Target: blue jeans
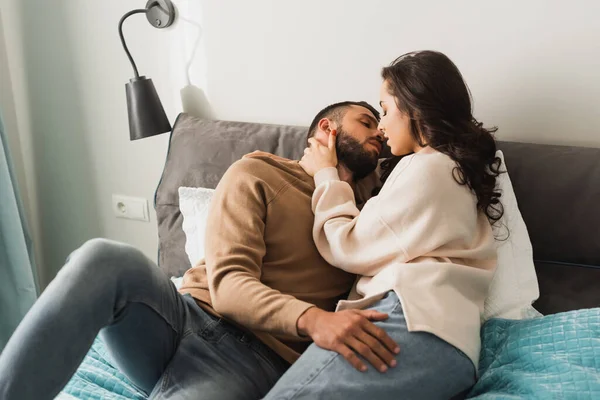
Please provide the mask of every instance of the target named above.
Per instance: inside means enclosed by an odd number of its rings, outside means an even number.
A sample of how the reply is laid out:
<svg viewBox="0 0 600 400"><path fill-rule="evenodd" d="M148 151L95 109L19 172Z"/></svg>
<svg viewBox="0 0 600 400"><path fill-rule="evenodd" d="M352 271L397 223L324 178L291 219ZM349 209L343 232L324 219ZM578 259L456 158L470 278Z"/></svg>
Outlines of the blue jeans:
<svg viewBox="0 0 600 400"><path fill-rule="evenodd" d="M400 345L401 350L397 357L397 367L388 369L387 373L380 373L367 363L369 368L366 373L357 371L339 354L325 350L313 344L283 376L265 398L269 400L310 399L344 400L365 399L389 400L406 399L441 399L446 400L465 393L475 382L475 369L471 360L463 353L453 346L433 335L425 332L408 332L402 308L397 295L392 291L370 308L390 315L387 320L375 324L385 329L389 336Z"/></svg>
<svg viewBox="0 0 600 400"><path fill-rule="evenodd" d="M105 342L114 363L133 383L153 399L257 399L265 395L290 365L252 335L204 312L189 295L181 295L165 274L138 250L130 246L96 238L73 252L64 266L21 322L0 356L0 399L13 400L53 399L67 383L78 367L99 333Z"/></svg>

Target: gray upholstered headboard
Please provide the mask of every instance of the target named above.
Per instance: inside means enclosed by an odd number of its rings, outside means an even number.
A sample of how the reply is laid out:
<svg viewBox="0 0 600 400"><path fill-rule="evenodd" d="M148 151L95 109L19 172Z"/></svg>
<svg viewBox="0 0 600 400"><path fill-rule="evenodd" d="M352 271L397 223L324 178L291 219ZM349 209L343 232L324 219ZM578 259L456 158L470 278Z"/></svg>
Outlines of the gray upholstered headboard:
<svg viewBox="0 0 600 400"><path fill-rule="evenodd" d="M508 142L499 142L499 148L503 150L518 201L532 241L541 294L536 306L543 314L580 308L600 306L600 238L600 149L540 145ZM171 276L181 276L190 266L184 250L185 237L181 227L183 218L179 210L178 188L182 186L214 188L228 167L244 155L255 150L262 150L292 159L300 159L305 145L307 128L288 126L237 122L201 120L182 113L175 122L163 175L156 191L155 200L159 232L159 265Z"/></svg>
<svg viewBox="0 0 600 400"><path fill-rule="evenodd" d="M168 154L162 177L155 194L155 207L157 214L159 233L159 264L170 276L180 276L191 266L185 252L185 236L181 226L183 218L179 210L178 188L182 186L195 187L215 188L229 166L244 155L257 149L288 158L299 159L304 149L307 129L303 127L298 127L237 122L200 120L187 114L179 114L171 134Z"/></svg>

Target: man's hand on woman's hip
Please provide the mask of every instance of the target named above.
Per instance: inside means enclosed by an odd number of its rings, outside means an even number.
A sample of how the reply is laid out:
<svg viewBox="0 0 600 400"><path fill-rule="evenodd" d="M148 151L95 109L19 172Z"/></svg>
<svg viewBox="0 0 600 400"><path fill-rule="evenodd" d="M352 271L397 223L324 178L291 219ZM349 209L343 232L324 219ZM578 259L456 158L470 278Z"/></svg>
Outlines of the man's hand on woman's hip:
<svg viewBox="0 0 600 400"><path fill-rule="evenodd" d="M387 319L389 315L372 310L346 310L338 312L328 312L314 307L309 309L298 319L297 326L299 333L310 336L319 347L339 353L353 366L358 370L364 372L367 368L357 355L357 353L367 360L380 372L386 372L387 366L396 367L395 355L400 351L398 346L387 334L383 329L375 325L372 321L381 321Z"/></svg>

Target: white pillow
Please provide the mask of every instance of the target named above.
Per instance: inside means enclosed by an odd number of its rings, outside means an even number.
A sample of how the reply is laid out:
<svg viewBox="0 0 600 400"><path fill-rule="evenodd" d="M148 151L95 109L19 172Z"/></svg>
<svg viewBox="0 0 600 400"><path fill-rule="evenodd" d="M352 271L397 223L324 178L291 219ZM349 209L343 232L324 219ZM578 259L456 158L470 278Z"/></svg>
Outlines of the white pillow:
<svg viewBox="0 0 600 400"><path fill-rule="evenodd" d="M185 250L192 266L194 266L205 256L204 244L206 233L206 225L209 207L210 202L214 193L214 189L183 187L178 188L179 196L179 205L183 218L182 227L186 237Z"/></svg>
<svg viewBox="0 0 600 400"><path fill-rule="evenodd" d="M178 291L182 286L183 282L183 277L171 277L170 279Z"/></svg>
<svg viewBox="0 0 600 400"><path fill-rule="evenodd" d="M483 321L493 318L522 319L540 315L531 305L539 296L539 288L533 261L533 250L526 226L519 210L515 194L508 173L502 173L498 179L497 186L501 192L500 200L504 208L504 215L494 228L494 232L497 238L506 239L508 227L509 237L505 240L497 240L498 264L490 287L490 291L484 305ZM496 155L502 159L501 171L507 171L502 151L497 151Z"/></svg>

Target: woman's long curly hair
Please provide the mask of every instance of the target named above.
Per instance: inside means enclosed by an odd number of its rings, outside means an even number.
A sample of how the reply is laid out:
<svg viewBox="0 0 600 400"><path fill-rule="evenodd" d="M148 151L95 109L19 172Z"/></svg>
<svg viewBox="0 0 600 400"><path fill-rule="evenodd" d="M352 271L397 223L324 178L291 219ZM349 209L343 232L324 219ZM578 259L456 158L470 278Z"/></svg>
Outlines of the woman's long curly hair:
<svg viewBox="0 0 600 400"><path fill-rule="evenodd" d="M502 216L504 211L499 199L501 194L496 187L496 180L500 173L501 159L496 156L496 143L493 135L498 128L486 128L473 117L470 91L456 65L443 53L432 51L419 51L402 55L382 70L382 76L391 94L395 97L398 108L409 116L411 134L416 142L421 146L427 145L448 156L458 164L453 172L454 178L459 184L468 186L476 195L478 209L483 211L493 226ZM402 157L392 157L382 163L383 181Z"/></svg>

